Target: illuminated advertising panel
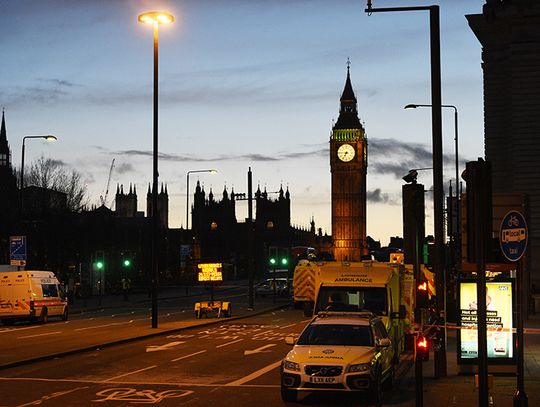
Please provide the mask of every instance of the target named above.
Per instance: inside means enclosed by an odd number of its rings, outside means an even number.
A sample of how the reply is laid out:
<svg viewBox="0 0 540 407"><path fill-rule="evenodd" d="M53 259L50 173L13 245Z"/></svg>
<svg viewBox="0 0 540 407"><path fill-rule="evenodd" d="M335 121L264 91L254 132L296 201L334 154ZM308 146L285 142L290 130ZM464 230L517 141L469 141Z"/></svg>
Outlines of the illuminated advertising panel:
<svg viewBox="0 0 540 407"><path fill-rule="evenodd" d="M198 282L214 282L218 281L221 282L223 278L222 277L222 263L202 263L198 265L199 272L198 273Z"/></svg>
<svg viewBox="0 0 540 407"><path fill-rule="evenodd" d="M494 359L513 359L513 329L512 286L512 282L486 282L487 335L487 357ZM461 282L460 287L460 359L474 359L478 357L477 316L477 291L475 282Z"/></svg>

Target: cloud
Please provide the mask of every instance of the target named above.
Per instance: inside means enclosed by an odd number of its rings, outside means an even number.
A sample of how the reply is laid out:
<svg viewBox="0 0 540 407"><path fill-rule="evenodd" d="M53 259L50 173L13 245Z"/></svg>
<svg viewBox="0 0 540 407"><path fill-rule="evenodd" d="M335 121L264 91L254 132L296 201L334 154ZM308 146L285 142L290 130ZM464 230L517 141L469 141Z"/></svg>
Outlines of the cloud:
<svg viewBox="0 0 540 407"><path fill-rule="evenodd" d="M119 174L125 174L133 171L134 169L132 164L123 162L124 163L120 163L116 168L116 172Z"/></svg>
<svg viewBox="0 0 540 407"><path fill-rule="evenodd" d="M381 203L394 205L398 204L397 200L393 199L390 195L386 193L382 193L380 188L376 188L376 189L368 191L367 192L367 201L373 203Z"/></svg>

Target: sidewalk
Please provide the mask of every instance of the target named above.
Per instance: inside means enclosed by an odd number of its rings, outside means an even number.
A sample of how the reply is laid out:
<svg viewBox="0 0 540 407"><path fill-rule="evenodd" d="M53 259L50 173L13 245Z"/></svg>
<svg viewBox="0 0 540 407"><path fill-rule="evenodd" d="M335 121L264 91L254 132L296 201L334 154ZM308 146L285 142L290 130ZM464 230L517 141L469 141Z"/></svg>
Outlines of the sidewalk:
<svg viewBox="0 0 540 407"><path fill-rule="evenodd" d="M424 406L468 406L473 407L479 405L479 395L478 390L475 386L475 378L474 374L469 375L459 374L459 366L457 362L456 335L456 330L449 330L447 345L447 376L437 379L434 375L434 356L432 351L430 355L430 360L423 363L423 377L424 389L423 396ZM529 406L540 406L540 314L530 316L524 323L525 330L524 341L525 345L524 366L525 392L527 396ZM396 382L397 391L390 392L385 399L385 405L402 406L415 406L415 369L411 354L409 360L405 361L403 369L407 372ZM490 390L491 401L490 406L513 407L513 398L517 388L517 382L515 374L493 374L493 386Z"/></svg>

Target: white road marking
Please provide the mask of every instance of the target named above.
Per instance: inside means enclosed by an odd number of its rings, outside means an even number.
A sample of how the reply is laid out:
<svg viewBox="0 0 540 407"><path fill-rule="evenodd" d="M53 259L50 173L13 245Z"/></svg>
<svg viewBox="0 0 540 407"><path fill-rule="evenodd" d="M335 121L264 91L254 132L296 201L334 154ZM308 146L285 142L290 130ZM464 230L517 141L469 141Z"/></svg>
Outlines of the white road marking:
<svg viewBox="0 0 540 407"><path fill-rule="evenodd" d="M134 322L134 320L129 320L131 321L113 323L95 326L80 328L74 329L74 331L80 331L85 330L96 329L106 327L122 325L126 324L130 324Z"/></svg>
<svg viewBox="0 0 540 407"><path fill-rule="evenodd" d="M272 329L264 332L261 332L257 334L253 335L253 338L257 338L255 337L266 334L271 333L275 330Z"/></svg>
<svg viewBox="0 0 540 407"><path fill-rule="evenodd" d="M157 351L168 350L177 345L185 343L184 341L174 341L176 342L172 342L162 345L153 345L147 346L146 351L147 352L153 352Z"/></svg>
<svg viewBox="0 0 540 407"><path fill-rule="evenodd" d="M104 380L104 382L109 382L123 377L141 372L152 369L157 367L157 365L153 365L145 368L130 372L120 375L114 377L109 379Z"/></svg>
<svg viewBox="0 0 540 407"><path fill-rule="evenodd" d="M281 360L278 361L273 363L257 371L252 373L249 375L229 383L225 384L225 386L238 386L243 385L248 382L255 379L280 366L282 362Z"/></svg>
<svg viewBox="0 0 540 407"><path fill-rule="evenodd" d="M294 324L290 324L279 328L280 329L285 329L296 325L296 323L292 323Z"/></svg>
<svg viewBox="0 0 540 407"><path fill-rule="evenodd" d="M215 348L219 348L227 346L238 342L243 341L243 339L239 339L237 340L223 344L215 346L217 347Z"/></svg>
<svg viewBox="0 0 540 407"><path fill-rule="evenodd" d="M71 379L52 379L28 377L0 377L0 381L20 381L39 382L62 383L81 383L98 384L111 383L101 380ZM221 387L238 386L254 388L279 388L280 384L273 384L269 385L261 384L246 384L242 385L210 383L176 382L173 385L185 387L210 387L208 388ZM166 386L170 386L172 382L151 382L145 381L144 385ZM141 385L140 381L122 381L114 383L120 384L119 383L127 385Z"/></svg>
<svg viewBox="0 0 540 407"><path fill-rule="evenodd" d="M36 325L38 326L33 326L17 328L5 328L0 331L0 333L8 333L18 331L26 330L31 329L42 328L42 326Z"/></svg>
<svg viewBox="0 0 540 407"><path fill-rule="evenodd" d="M196 335L189 335L179 334L177 335L168 335L166 338L170 339L173 338L179 339L184 338L191 338L195 336Z"/></svg>
<svg viewBox="0 0 540 407"><path fill-rule="evenodd" d="M49 395L42 396L41 399L37 400L24 404L17 406L20 407L24 407L28 406L39 405L46 401L50 400L57 397L64 396L64 395L72 393L76 391L90 388L87 386L83 387L78 388L55 392Z"/></svg>
<svg viewBox="0 0 540 407"><path fill-rule="evenodd" d="M276 344L268 344L253 350L248 350L244 351L244 355L248 355L256 353L260 353L264 351L264 350L274 346L276 346Z"/></svg>
<svg viewBox="0 0 540 407"><path fill-rule="evenodd" d="M40 334L30 335L18 337L18 339L28 338L44 336L51 335L53 335L61 333L61 331L57 331L53 332L49 332Z"/></svg>
<svg viewBox="0 0 540 407"><path fill-rule="evenodd" d="M184 359L188 358L192 356L195 356L199 354L207 352L207 350L203 350L187 355L171 360L173 362Z"/></svg>

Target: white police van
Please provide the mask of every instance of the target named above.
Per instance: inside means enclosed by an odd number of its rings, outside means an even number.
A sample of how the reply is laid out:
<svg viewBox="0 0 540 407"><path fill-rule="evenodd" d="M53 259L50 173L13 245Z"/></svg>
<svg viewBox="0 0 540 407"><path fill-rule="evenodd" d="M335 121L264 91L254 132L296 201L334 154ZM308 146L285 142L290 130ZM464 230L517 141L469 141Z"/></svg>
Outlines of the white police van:
<svg viewBox="0 0 540 407"><path fill-rule="evenodd" d="M61 285L52 271L25 270L23 271L0 271L0 319L4 325L10 325L19 320L37 320L42 323L46 323L51 316L57 316L64 320L68 320L68 301Z"/></svg>

